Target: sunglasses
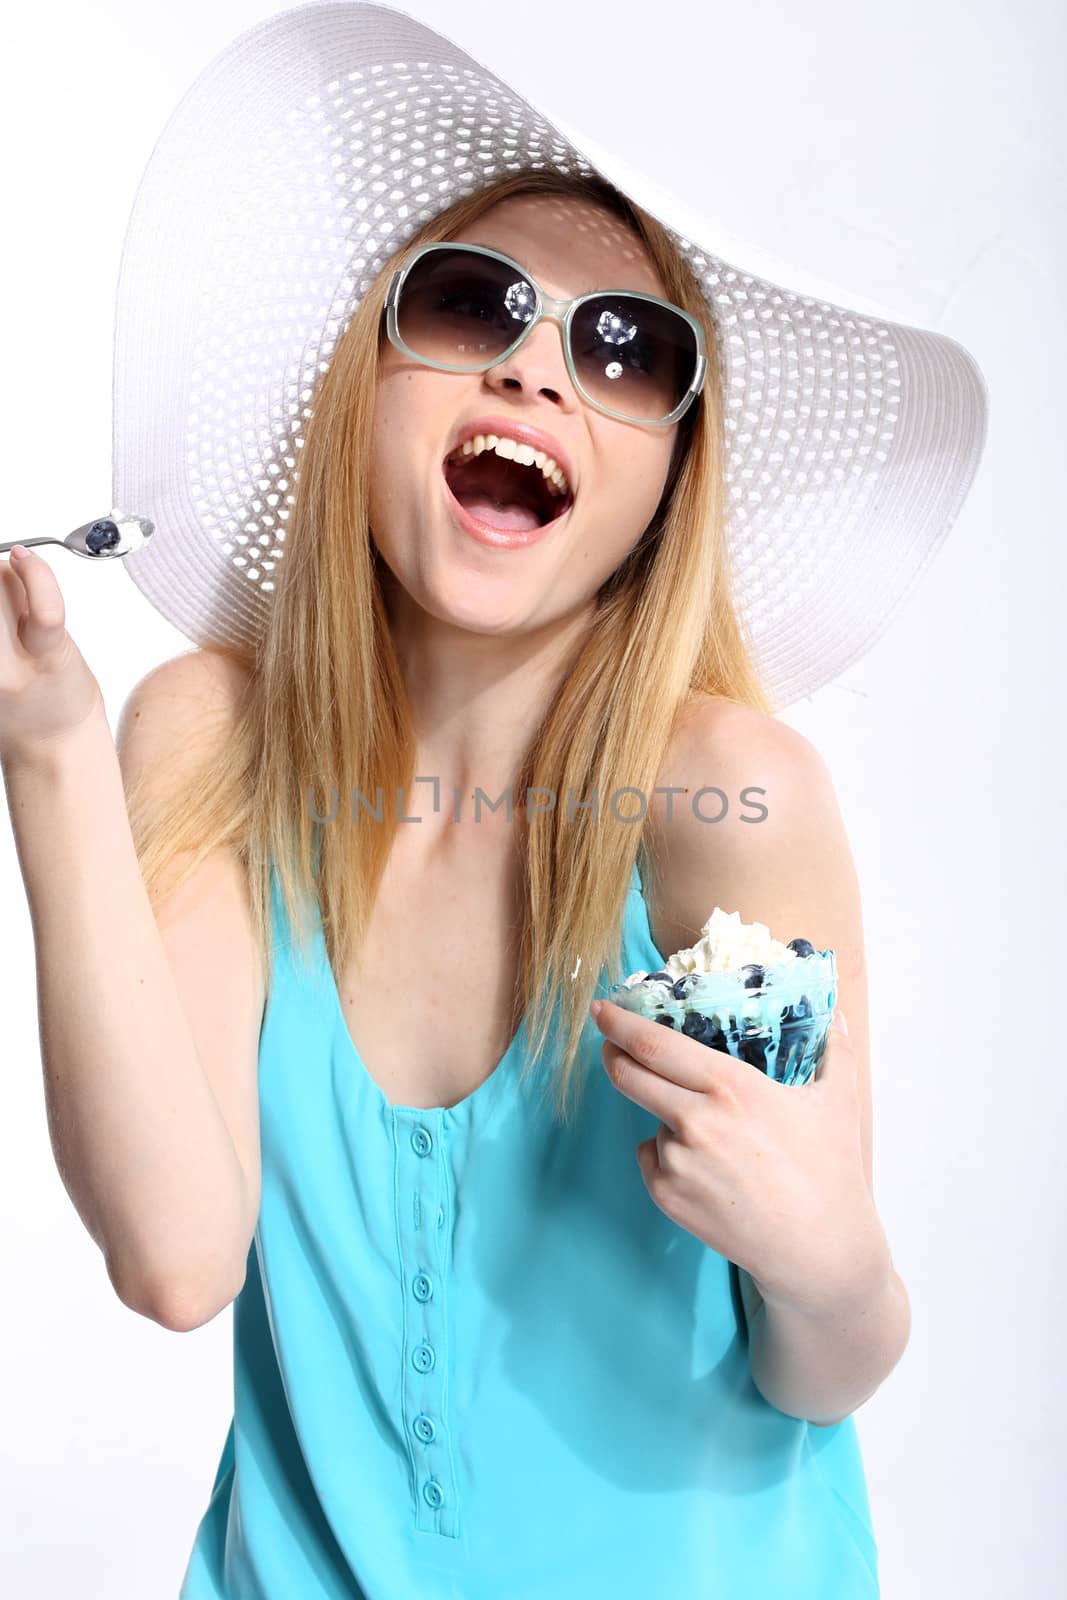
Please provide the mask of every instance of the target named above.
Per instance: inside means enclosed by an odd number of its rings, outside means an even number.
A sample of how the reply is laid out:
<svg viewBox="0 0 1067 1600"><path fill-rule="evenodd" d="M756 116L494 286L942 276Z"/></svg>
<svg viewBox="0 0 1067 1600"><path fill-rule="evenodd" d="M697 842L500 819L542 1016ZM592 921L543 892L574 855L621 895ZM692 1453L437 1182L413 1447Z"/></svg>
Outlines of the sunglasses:
<svg viewBox="0 0 1067 1600"><path fill-rule="evenodd" d="M707 369L703 329L692 316L660 297L632 291L603 290L566 300L549 297L522 266L504 253L476 245L436 242L416 247L389 280L384 309L388 338L399 351L430 367L449 372L484 372L513 353L541 320L555 320L560 326L566 364L573 386L588 404L612 417L649 426L668 426L683 416L703 388Z"/></svg>

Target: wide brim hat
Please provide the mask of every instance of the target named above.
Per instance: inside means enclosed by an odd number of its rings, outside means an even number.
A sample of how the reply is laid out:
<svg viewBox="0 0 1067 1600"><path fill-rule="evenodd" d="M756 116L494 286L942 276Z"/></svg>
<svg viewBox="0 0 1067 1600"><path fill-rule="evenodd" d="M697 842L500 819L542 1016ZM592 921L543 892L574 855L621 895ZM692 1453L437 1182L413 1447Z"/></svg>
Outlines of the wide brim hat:
<svg viewBox="0 0 1067 1600"><path fill-rule="evenodd" d="M774 709L782 709L840 675L879 639L954 523L977 469L986 436L988 394L975 359L953 339L805 293L753 270L765 253L722 243L728 236L651 178L559 127L459 45L401 10L349 0L324 0L275 14L238 35L199 75L164 126L139 184L123 248L116 302L113 401L113 496L115 508L152 519L156 531L123 565L149 601L195 644L253 644L264 628L285 549L285 529L312 391L359 300L390 255L445 206L520 165L601 174L663 224L702 285L720 340L726 413L728 531L739 621Z"/></svg>

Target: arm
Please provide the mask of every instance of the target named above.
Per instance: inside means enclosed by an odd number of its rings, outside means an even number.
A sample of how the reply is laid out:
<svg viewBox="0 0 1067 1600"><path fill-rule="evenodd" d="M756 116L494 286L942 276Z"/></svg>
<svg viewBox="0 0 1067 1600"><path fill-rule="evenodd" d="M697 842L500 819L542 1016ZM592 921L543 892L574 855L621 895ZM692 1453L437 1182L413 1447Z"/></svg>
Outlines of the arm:
<svg viewBox="0 0 1067 1600"><path fill-rule="evenodd" d="M255 1212L253 1190L206 1070L146 891L131 837L117 752L102 708L69 736L34 755L5 758L3 774L35 940L41 1052L49 1128L60 1176L87 1230L103 1252L111 1280L123 1303L171 1328L183 1329L207 1320L239 1288ZM254 987L236 981L233 1003L250 1038L257 1023ZM141 709L170 667L188 673L182 662L165 664L133 697Z"/></svg>
<svg viewBox="0 0 1067 1600"><path fill-rule="evenodd" d="M673 822L656 821L662 831L660 893L669 927L700 929L714 902L750 921L761 921L783 942L801 933L821 948L834 947L838 957L839 1005L848 1021L848 1043L855 1061L862 1157L871 1204L865 1235L870 1245L856 1261L851 1282L812 1286L812 1298L802 1307L766 1299L761 1286L739 1267L753 1381L767 1401L783 1411L825 1425L841 1419L870 1396L898 1362L910 1336L910 1310L905 1287L895 1271L873 1198L872 1108L865 961L859 888L843 822L826 766L810 742L783 723L721 700L703 702L687 719L664 783L695 789L715 783L734 800L746 786L759 786L768 815L762 822L745 822L736 803L720 825L700 824L689 807L675 807Z"/></svg>
<svg viewBox="0 0 1067 1600"><path fill-rule="evenodd" d="M858 1268L851 1298L841 1298L817 1314L783 1303L763 1301L749 1324L749 1356L753 1382L765 1399L780 1411L824 1427L840 1421L870 1398L899 1360L910 1336L910 1308L905 1286L893 1268L887 1249L883 1262L873 1259L870 1279Z"/></svg>

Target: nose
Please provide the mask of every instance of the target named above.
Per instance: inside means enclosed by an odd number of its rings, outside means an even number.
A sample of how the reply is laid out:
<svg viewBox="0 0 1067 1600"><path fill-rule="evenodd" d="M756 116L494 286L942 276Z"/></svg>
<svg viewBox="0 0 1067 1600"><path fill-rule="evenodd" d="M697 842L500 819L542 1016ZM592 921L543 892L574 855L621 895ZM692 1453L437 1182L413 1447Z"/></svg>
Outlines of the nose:
<svg viewBox="0 0 1067 1600"><path fill-rule="evenodd" d="M562 322L545 317L533 328L517 349L487 370L483 377L491 389L518 389L541 394L565 410L577 409L580 399L570 379L564 352Z"/></svg>

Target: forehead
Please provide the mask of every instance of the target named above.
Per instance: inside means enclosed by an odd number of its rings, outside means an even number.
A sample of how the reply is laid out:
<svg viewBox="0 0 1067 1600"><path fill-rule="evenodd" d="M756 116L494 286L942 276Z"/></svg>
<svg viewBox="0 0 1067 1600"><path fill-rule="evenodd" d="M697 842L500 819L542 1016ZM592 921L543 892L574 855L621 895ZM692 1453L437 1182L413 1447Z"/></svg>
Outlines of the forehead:
<svg viewBox="0 0 1067 1600"><path fill-rule="evenodd" d="M500 250L521 263L547 293L565 299L602 289L627 289L667 297L667 292L641 241L626 224L601 207L579 197L525 194L499 202L454 235L455 240Z"/></svg>

